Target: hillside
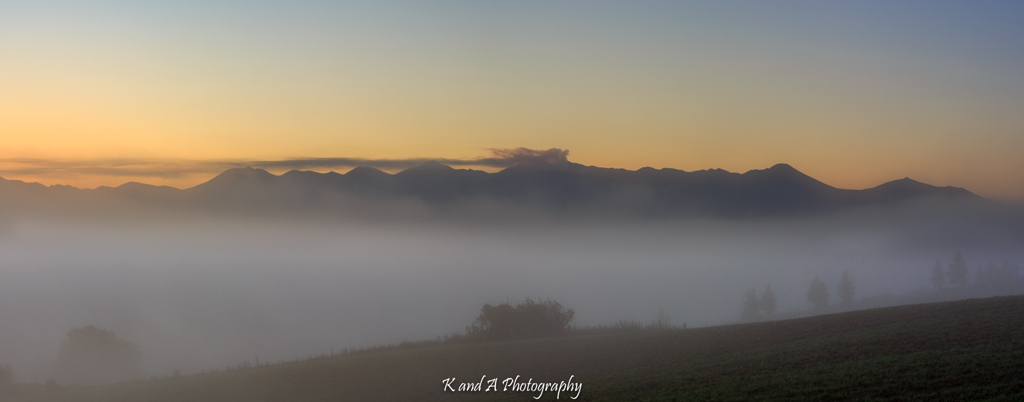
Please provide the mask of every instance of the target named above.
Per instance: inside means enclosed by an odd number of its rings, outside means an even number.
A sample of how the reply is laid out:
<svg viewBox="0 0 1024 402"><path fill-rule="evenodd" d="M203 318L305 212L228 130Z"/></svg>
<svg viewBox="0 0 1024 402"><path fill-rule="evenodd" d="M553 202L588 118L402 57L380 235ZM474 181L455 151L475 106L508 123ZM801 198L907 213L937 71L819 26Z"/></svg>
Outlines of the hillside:
<svg viewBox="0 0 1024 402"><path fill-rule="evenodd" d="M638 330L614 333L593 331L555 338L494 342L434 344L352 354L292 363L181 377L96 387L47 390L41 385L20 386L11 397L16 401L265 401L292 400L319 401L412 400L533 400L536 392L443 392L442 380L455 376L455 383L479 381L481 376L550 382L569 380L583 383L579 400L910 400L1014 399L1024 397L1024 358L1024 296L1014 296L876 309L772 322L681 330ZM541 399L550 400L556 396L549 392Z"/></svg>

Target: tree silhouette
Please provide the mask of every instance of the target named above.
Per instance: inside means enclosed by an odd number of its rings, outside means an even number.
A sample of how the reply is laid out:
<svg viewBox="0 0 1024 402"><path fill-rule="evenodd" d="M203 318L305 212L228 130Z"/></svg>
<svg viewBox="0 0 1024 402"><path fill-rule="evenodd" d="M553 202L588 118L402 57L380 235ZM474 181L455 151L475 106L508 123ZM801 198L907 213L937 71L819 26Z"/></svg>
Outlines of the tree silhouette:
<svg viewBox="0 0 1024 402"><path fill-rule="evenodd" d="M748 322L756 321L760 320L760 303L756 294L756 290L752 287L746 289L746 291L743 304L742 319Z"/></svg>
<svg viewBox="0 0 1024 402"><path fill-rule="evenodd" d="M957 251L952 263L949 266L948 279L951 284L956 284L963 286L967 284L967 277L969 270L965 260L964 260L960 251Z"/></svg>
<svg viewBox="0 0 1024 402"><path fill-rule="evenodd" d="M495 306L486 303L472 326L467 327L467 334L471 336L475 335L493 339L516 338L550 335L566 330L569 324L574 318L575 312L571 309L566 309L558 302L550 299L543 302L536 302L527 298L525 302L513 307L506 302Z"/></svg>
<svg viewBox="0 0 1024 402"><path fill-rule="evenodd" d="M975 284L986 289L987 292L1004 293L1012 293L1018 280L1018 275L1019 267L1010 264L1008 260L1004 260L1001 266L997 267L991 260L985 268L979 267L975 279Z"/></svg>
<svg viewBox="0 0 1024 402"><path fill-rule="evenodd" d="M855 287L852 282L846 270L844 270L840 282L838 286L837 293L840 298L845 306L849 306L852 305L855 293Z"/></svg>
<svg viewBox="0 0 1024 402"><path fill-rule="evenodd" d="M113 332L90 326L72 329L68 332L66 340L62 342L60 352L55 365L56 375L61 382L81 384L99 384L126 380L138 377L140 373L141 354L137 346L130 341L118 339Z"/></svg>
<svg viewBox="0 0 1024 402"><path fill-rule="evenodd" d="M931 280L933 285L938 289L940 289L944 287L946 280L946 276L942 264L937 260L934 268L933 269L932 276Z"/></svg>
<svg viewBox="0 0 1024 402"><path fill-rule="evenodd" d="M766 317L770 318L772 317L777 306L777 301L775 296L769 284L764 291L761 297L760 302L760 309L765 313Z"/></svg>
<svg viewBox="0 0 1024 402"><path fill-rule="evenodd" d="M655 321L655 326L659 328L667 328L671 327L671 318L669 314L665 311L663 307L659 307L659 311Z"/></svg>
<svg viewBox="0 0 1024 402"><path fill-rule="evenodd" d="M813 304L816 309L823 309L829 306L829 293L828 288L825 284L819 277L816 277L812 282L807 295L807 300Z"/></svg>

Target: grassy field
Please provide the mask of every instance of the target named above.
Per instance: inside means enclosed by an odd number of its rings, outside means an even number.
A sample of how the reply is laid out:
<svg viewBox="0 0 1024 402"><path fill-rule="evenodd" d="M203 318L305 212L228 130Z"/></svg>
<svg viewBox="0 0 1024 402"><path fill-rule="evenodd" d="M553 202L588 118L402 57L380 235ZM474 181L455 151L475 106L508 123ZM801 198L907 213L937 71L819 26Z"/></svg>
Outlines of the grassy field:
<svg viewBox="0 0 1024 402"><path fill-rule="evenodd" d="M478 382L483 375L500 380L518 375L521 381L560 382L570 378L583 384L578 400L633 401L745 400L786 401L823 400L889 401L894 400L1024 400L1024 296L1015 296L875 309L789 320L683 330L583 331L563 337L509 341L431 344L214 373L94 387L47 389L41 385L23 385L5 394L11 401L416 401L534 400L538 392L444 392L442 380L455 376L454 387L463 382ZM554 400L556 395L546 391L541 400ZM570 399L576 393L564 391L559 399Z"/></svg>

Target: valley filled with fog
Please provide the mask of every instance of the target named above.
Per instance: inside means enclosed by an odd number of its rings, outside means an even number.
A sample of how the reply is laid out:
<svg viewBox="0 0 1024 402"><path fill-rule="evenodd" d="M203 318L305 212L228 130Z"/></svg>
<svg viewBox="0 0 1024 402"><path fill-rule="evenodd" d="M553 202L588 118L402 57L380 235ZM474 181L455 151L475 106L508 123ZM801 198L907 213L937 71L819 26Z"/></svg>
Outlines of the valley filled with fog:
<svg viewBox="0 0 1024 402"><path fill-rule="evenodd" d="M929 275L937 260L947 263L959 249L973 269L990 261L1024 262L1024 245L1018 223L954 216L916 207L899 210L854 212L818 217L747 220L681 219L662 221L617 221L452 223L439 220L411 224L332 221L235 219L188 216L156 219L6 219L0 228L0 363L12 366L17 381L44 381L50 377L64 336L73 328L95 325L139 345L146 376L167 376L176 368L187 374L234 365L245 360L267 362L288 361L350 348L429 339L465 330L483 304L551 298L576 311L576 326L608 325L620 320L653 321L662 309L675 325L704 326L737 322L745 289L771 286L779 300L778 312L811 309L805 297L811 280L818 275L833 289L846 269L856 285L856 299L930 288Z"/></svg>

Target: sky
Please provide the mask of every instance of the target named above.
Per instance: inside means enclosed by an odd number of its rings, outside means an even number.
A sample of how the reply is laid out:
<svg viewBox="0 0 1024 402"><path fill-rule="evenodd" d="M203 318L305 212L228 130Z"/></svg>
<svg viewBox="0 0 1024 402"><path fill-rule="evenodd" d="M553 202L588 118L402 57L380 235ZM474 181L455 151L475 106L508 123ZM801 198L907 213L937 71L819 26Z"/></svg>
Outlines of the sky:
<svg viewBox="0 0 1024 402"><path fill-rule="evenodd" d="M0 177L87 187L137 181L185 188L210 179L224 167L254 162L327 158L365 161L484 160L516 148L568 150L568 160L588 165L634 169L646 166L692 170L720 168L739 173L784 162L830 185L858 190L905 177L935 185L963 187L992 199L1024 201L1024 23L1024 3L1014 1L678 2L518 1L514 2L140 1L0 1ZM345 171L353 166L304 166L304 170Z"/></svg>

